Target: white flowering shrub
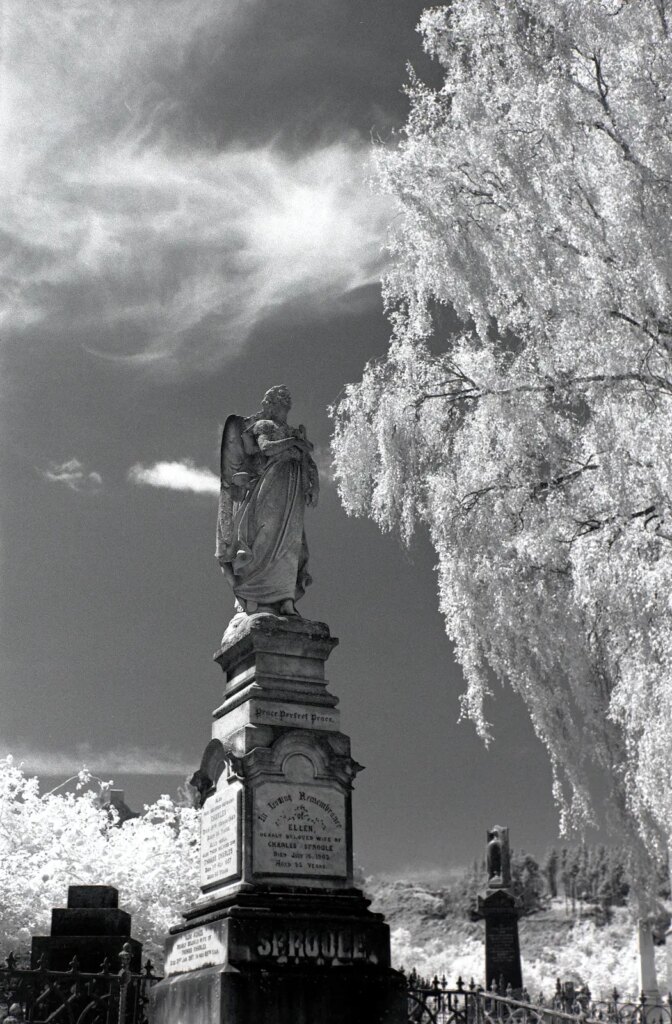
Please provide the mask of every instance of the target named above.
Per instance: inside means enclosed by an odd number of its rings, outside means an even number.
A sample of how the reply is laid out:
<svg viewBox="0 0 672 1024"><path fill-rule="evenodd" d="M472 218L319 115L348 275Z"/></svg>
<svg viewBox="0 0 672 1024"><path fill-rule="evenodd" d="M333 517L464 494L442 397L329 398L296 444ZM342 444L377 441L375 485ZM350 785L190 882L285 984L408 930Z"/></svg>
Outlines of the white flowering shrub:
<svg viewBox="0 0 672 1024"><path fill-rule="evenodd" d="M437 553L441 610L467 680L463 708L488 739L487 700L492 678L507 681L524 698L536 733L548 749L563 828L584 826L594 815L590 781L596 765L608 778L612 823L630 844L645 891L648 853L662 855L672 836L672 314L672 58L666 0L453 0L449 7L428 9L420 21L425 47L441 66L444 82L436 91L410 76L410 116L400 142L379 152L379 185L398 205L390 236L392 263L384 291L393 334L387 359L369 367L336 407L333 447L338 484L344 507L408 538L418 523L426 524Z"/></svg>
<svg viewBox="0 0 672 1024"><path fill-rule="evenodd" d="M132 935L144 943L144 955L161 964L163 939L169 927L180 921L180 911L198 895L198 814L193 808L178 806L167 795L145 809L143 815L119 825L115 810L101 808L98 802L99 789L90 786L91 776L81 771L78 792L40 794L38 780L30 777L10 757L0 760L0 955L28 952L31 935L49 934L51 908L66 906L69 884L110 884L119 890L120 906L132 915Z"/></svg>

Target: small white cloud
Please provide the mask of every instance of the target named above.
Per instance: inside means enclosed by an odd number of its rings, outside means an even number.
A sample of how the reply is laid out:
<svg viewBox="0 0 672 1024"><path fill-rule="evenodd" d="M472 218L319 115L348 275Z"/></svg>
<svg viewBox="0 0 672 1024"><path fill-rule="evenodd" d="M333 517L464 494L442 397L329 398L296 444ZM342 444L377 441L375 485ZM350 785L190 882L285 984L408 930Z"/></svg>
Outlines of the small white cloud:
<svg viewBox="0 0 672 1024"><path fill-rule="evenodd" d="M81 493L97 493L102 488L102 477L98 472L86 470L82 463L76 457L61 463L50 463L48 469L41 471L42 476L49 481L63 484L72 490Z"/></svg>
<svg viewBox="0 0 672 1024"><path fill-rule="evenodd" d="M130 468L128 475L128 479L135 484L201 494L218 494L220 489L220 479L213 472L206 468L198 467L190 460L158 462L151 466L146 467L139 463Z"/></svg>

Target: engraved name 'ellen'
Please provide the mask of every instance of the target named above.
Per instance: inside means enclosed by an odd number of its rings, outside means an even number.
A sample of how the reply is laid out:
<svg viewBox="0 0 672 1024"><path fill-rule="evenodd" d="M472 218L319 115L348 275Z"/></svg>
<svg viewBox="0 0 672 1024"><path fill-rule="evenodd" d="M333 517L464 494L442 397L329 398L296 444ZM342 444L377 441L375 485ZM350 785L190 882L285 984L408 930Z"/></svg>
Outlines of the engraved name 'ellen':
<svg viewBox="0 0 672 1024"><path fill-rule="evenodd" d="M262 783L255 792L254 843L254 869L256 873L298 875L347 876L347 862L345 816L345 797L333 787L306 786L277 783Z"/></svg>

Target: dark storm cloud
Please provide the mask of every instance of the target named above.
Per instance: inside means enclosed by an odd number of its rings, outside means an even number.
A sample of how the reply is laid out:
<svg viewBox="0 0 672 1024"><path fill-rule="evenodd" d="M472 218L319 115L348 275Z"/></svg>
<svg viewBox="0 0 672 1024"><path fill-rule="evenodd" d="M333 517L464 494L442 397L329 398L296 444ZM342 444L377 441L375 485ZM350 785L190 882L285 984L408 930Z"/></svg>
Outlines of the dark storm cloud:
<svg viewBox="0 0 672 1024"><path fill-rule="evenodd" d="M65 330L102 355L139 364L188 361L210 365L239 349L261 317L296 297L322 307L379 276L387 209L365 186L369 148L363 130L377 110L375 79L385 59L364 61L365 49L340 52L350 5L323 2L279 5L229 0L129 0L125 3L36 0L28 6L12 0L6 6L4 71L7 118L4 177L6 202L0 226L8 243L3 272L5 283L4 325L29 340L36 326L48 320L53 338Z"/></svg>

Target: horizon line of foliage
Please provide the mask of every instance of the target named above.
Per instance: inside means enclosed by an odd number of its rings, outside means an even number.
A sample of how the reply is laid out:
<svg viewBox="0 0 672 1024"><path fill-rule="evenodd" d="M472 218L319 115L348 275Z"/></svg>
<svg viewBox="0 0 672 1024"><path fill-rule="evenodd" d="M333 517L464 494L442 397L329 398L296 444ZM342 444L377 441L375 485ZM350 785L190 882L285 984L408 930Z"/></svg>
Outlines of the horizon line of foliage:
<svg viewBox="0 0 672 1024"><path fill-rule="evenodd" d="M599 927L612 922L614 908L630 906L631 886L628 876L629 853L627 847L582 842L576 845L552 846L541 860L524 850L511 852L512 893L518 900L521 917L531 916L550 908L552 900L563 899L566 913L592 918ZM478 897L485 892L487 873L485 859L475 858L471 865L460 871L450 882L437 888L443 899L438 907L425 913L427 917L443 919L453 913L463 919L474 921L480 919L477 911ZM662 866L653 886L659 901L670 899L670 881L667 866ZM664 939L665 928L657 926L657 919L654 923L654 939L659 942ZM660 907L660 922L669 927L669 914ZM399 885L413 884L400 880ZM375 880L368 879L367 884L375 884Z"/></svg>

